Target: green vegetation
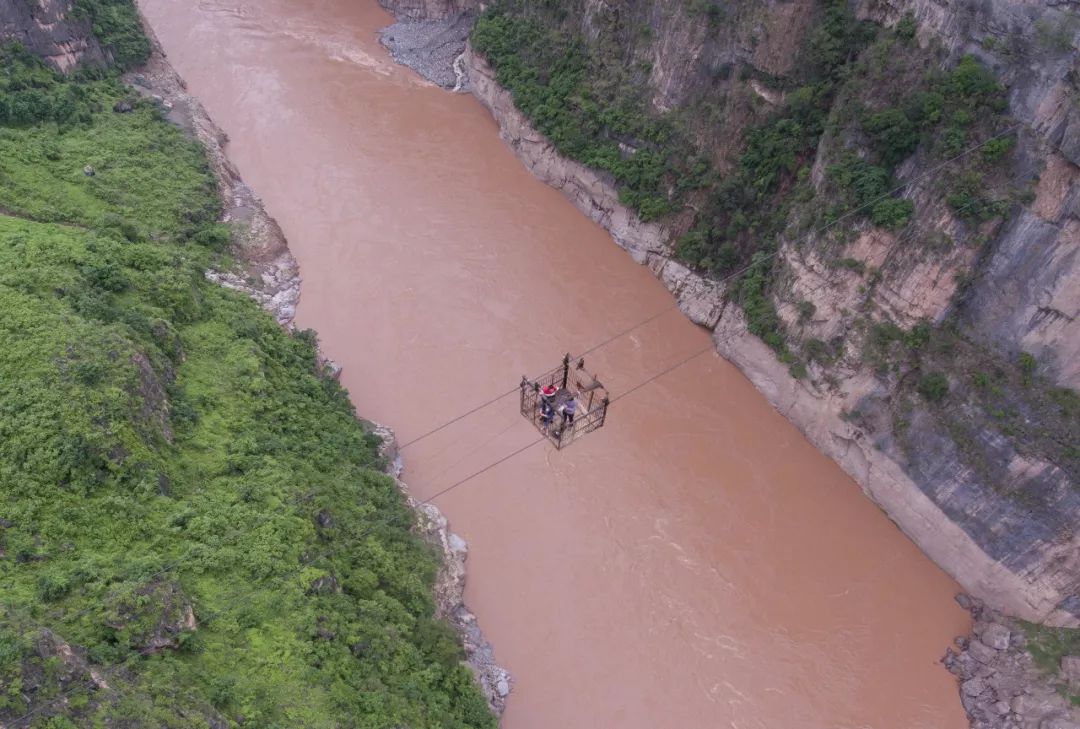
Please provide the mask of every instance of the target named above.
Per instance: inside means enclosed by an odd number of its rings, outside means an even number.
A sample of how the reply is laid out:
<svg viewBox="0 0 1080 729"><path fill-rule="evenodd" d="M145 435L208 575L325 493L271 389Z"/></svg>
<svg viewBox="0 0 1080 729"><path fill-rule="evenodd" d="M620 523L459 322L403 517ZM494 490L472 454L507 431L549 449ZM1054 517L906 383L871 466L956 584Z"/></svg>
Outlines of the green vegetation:
<svg viewBox="0 0 1080 729"><path fill-rule="evenodd" d="M1072 40L1080 23L1080 18L1074 12L1068 12L1062 22L1056 23L1046 20L1037 21L1035 25L1036 41L1039 48L1056 54L1065 53L1073 48Z"/></svg>
<svg viewBox="0 0 1080 729"><path fill-rule="evenodd" d="M772 302L775 260L768 254L809 228L835 223L838 238L846 226L867 224L898 232L906 228L915 214L915 203L898 192L897 170L916 154L930 163L952 158L977 143L992 140L943 179L942 198L964 219L976 225L1003 214L1006 203L994 196L986 176L1011 150L1015 140L1004 132L1005 93L994 74L971 57L964 57L951 70L939 70L935 51L911 42L918 29L913 16L907 15L890 31L856 18L844 0L826 0L815 28L808 34L790 78L763 78L765 85L786 90L785 103L772 117L746 129L742 148L722 177L706 161L699 120L692 127L692 108L659 114L645 95L647 69L637 59L632 13L590 14L591 32L586 39L572 9L554 5L501 0L482 14L471 41L493 66L500 84L512 91L517 105L565 155L611 174L624 201L648 221L693 206L694 224L676 243L676 253L691 266L717 277L740 279L729 290L745 311L751 330L772 346L785 361L793 362L781 318ZM687 13L712 18L718 4L696 0L686 4ZM817 155L824 160L825 184L812 185L808 175ZM729 68L710 82L723 85L733 70ZM736 69L736 74L762 77L751 69Z"/></svg>
<svg viewBox="0 0 1080 729"><path fill-rule="evenodd" d="M438 557L412 530L414 517L392 479L380 472L376 437L366 432L340 386L320 376L312 334L292 337L248 299L207 282L206 268L226 265L229 230L216 222L222 210L202 150L161 119L154 106L140 101L129 114L111 112L128 91L113 77L60 78L15 49L7 49L0 78L0 275L0 447L0 724L35 726L245 726L490 728L495 726L450 629L434 616L432 588ZM131 3L85 2L111 43L132 60L120 21ZM109 688L96 688L90 670L103 677Z"/></svg>
<svg viewBox="0 0 1080 729"><path fill-rule="evenodd" d="M932 372L922 376L919 380L917 388L920 394L929 401L934 402L942 401L948 393L949 389L948 380L944 374L940 372Z"/></svg>
<svg viewBox="0 0 1080 729"><path fill-rule="evenodd" d="M612 174L625 201L647 220L677 210L693 194L697 222L676 244L676 254L693 266L719 277L737 277L730 290L745 312L750 330L771 346L783 361L797 365L770 291L776 274L773 253L790 227L793 207L803 205L822 225L846 218L897 231L906 227L915 213L913 201L894 194L897 167L916 153L940 160L961 152L974 141L998 133L1005 93L992 74L968 56L949 72L923 72L925 52L909 41L917 30L913 17L905 17L892 33L855 19L845 2L831 0L803 48L799 75L783 82L789 89L784 107L774 117L746 132L744 146L729 173L720 179L692 151L694 144L676 114L657 115L638 89L645 78L626 63L627 49L604 37L619 37L618 28L605 28L595 40L585 41L565 18L549 8L538 10L513 2L498 2L483 15L473 36L473 45L491 61L500 82L514 93L517 104L564 154ZM951 177L945 199L964 218L978 224L1003 213L1005 204L988 193L981 168L965 167ZM833 136L863 142L825 149L826 183L819 191L809 185L808 173L827 127ZM1012 148L1013 138L1003 135L983 148L980 163L988 166L1002 160ZM705 15L714 4L692 2L688 10ZM863 272L863 262L842 258L836 263ZM859 80L877 73L876 81Z"/></svg>
<svg viewBox="0 0 1080 729"><path fill-rule="evenodd" d="M36 63L36 59L19 46L0 46L0 126L19 126L49 121L66 124L76 121L87 123L90 119L83 88L80 84L58 84L54 73Z"/></svg>
<svg viewBox="0 0 1080 729"><path fill-rule="evenodd" d="M868 327L863 358L883 377L896 377L896 400L893 406L894 426L905 423L911 409L921 404L947 403L947 407L931 408L936 421L953 437L966 463L982 473L996 459L982 448L994 449L992 441L975 437L976 433L997 432L1008 438L1011 446L1020 454L1049 461L1065 472L1074 483L1080 481L1080 449L1076 445L1075 433L1080 432L1080 397L1075 390L1054 385L1037 373L1034 358L1025 353L1011 359L964 336L952 321L934 325L922 321L907 331L888 321Z"/></svg>
<svg viewBox="0 0 1080 729"><path fill-rule="evenodd" d="M918 25L913 13L909 11L898 22L895 28L895 31L898 37L905 40L910 40L914 38L918 30Z"/></svg>
<svg viewBox="0 0 1080 729"><path fill-rule="evenodd" d="M675 211L686 190L702 186L709 169L705 160L694 156L681 129L673 120L648 113L649 103L642 90L643 68L632 74L623 68L617 57L593 51L570 32L524 16L527 3L505 0L494 4L478 21L470 40L494 67L498 82L513 93L516 104L564 155L611 174L619 187L621 200L648 221Z"/></svg>
<svg viewBox="0 0 1080 729"><path fill-rule="evenodd" d="M1023 626L1027 641L1027 647L1038 666L1044 671L1055 674L1060 670L1061 657L1072 655L1080 655L1080 629L1054 628L1037 624L1024 622Z"/></svg>
<svg viewBox="0 0 1080 729"><path fill-rule="evenodd" d="M123 71L145 63L150 53L150 43L143 31L137 9L131 0L75 0L73 13L76 18L84 18L90 23L92 31L102 45L111 55L116 65Z"/></svg>
<svg viewBox="0 0 1080 729"><path fill-rule="evenodd" d="M1064 656L1080 656L1080 629L1054 628L1027 622L1022 623L1027 642L1027 647L1038 667L1046 673L1055 676L1060 674L1061 660ZM1068 697L1074 705L1080 706L1080 693L1073 692ZM1070 688L1063 683L1059 688L1064 692L1068 692Z"/></svg>
<svg viewBox="0 0 1080 729"><path fill-rule="evenodd" d="M1022 380L1025 385L1031 384L1034 375L1037 368L1037 362L1033 355L1027 352L1021 352L1018 356L1017 361L1017 365L1020 371Z"/></svg>

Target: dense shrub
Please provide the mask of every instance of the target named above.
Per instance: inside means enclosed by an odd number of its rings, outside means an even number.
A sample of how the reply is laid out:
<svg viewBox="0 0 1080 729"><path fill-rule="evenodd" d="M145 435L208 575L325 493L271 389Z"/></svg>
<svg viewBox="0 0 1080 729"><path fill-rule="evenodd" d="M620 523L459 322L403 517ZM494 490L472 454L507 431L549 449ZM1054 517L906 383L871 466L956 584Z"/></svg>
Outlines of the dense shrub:
<svg viewBox="0 0 1080 729"><path fill-rule="evenodd" d="M946 202L959 216L975 223L985 222L1001 214L1005 211L1007 203L990 198L987 194L983 181L982 175L975 171L968 171L951 178L947 188L949 192L946 198Z"/></svg>
<svg viewBox="0 0 1080 729"><path fill-rule="evenodd" d="M920 140L917 125L901 108L891 107L867 116L862 123L862 127L871 139L874 149L885 166L890 169L914 152Z"/></svg>
<svg viewBox="0 0 1080 729"><path fill-rule="evenodd" d="M150 44L143 31L139 16L133 0L75 0L74 9L74 17L86 19L90 24L94 34L104 48L108 51L119 68L125 70L144 64L150 55Z"/></svg>
<svg viewBox="0 0 1080 729"><path fill-rule="evenodd" d="M918 25L913 13L909 11L903 15L896 25L895 30L898 37L906 40L910 40L914 38L918 29Z"/></svg>
<svg viewBox="0 0 1080 729"><path fill-rule="evenodd" d="M811 37L808 45L807 60L824 76L836 75L844 65L852 60L876 35L877 26L867 21L860 21L855 18L847 2L843 0L829 0L826 4L825 17Z"/></svg>
<svg viewBox="0 0 1080 729"><path fill-rule="evenodd" d="M517 15L517 3L497 2L479 18L470 41L495 69L499 83L513 93L516 104L551 141L561 153L611 174L618 186L621 200L647 221L668 214L678 206L680 192L702 185L709 166L694 154L673 121L655 114L637 84L617 80L622 69L615 73L605 66L613 60L591 53L586 46L570 34L540 22Z"/></svg>
<svg viewBox="0 0 1080 729"><path fill-rule="evenodd" d="M910 200L897 198L885 198L875 203L871 209L870 218L874 225L888 229L898 229L904 227L910 219L914 211L914 205Z"/></svg>
<svg viewBox="0 0 1080 729"><path fill-rule="evenodd" d="M25 126L43 122L69 123L78 120L86 121L90 116L84 96L79 86L63 83L59 74L47 68L44 63L20 46L14 44L0 47L0 126Z"/></svg>
<svg viewBox="0 0 1080 729"><path fill-rule="evenodd" d="M934 402L938 402L945 398L949 391L949 385L947 377L942 372L933 372L923 375L918 382L917 389L920 394L929 401Z"/></svg>

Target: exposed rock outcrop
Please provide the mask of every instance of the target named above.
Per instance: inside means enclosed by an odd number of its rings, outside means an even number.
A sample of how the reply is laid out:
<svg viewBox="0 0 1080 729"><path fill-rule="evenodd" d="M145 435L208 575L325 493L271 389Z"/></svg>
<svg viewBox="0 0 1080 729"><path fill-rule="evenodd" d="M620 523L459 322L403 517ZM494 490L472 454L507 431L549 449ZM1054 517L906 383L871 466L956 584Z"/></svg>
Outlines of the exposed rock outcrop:
<svg viewBox="0 0 1080 729"><path fill-rule="evenodd" d="M191 602L187 599L178 583L168 580L154 580L130 593L111 596L108 602L108 616L105 623L115 631L120 639L145 654L156 654L168 649L178 649L182 635L196 632L198 627Z"/></svg>
<svg viewBox="0 0 1080 729"><path fill-rule="evenodd" d="M408 66L440 86L455 91L468 91L468 81L462 63L462 55L476 16L470 12L450 14L443 19L397 22L381 30L379 34L381 42L391 53L396 62Z"/></svg>
<svg viewBox="0 0 1080 729"><path fill-rule="evenodd" d="M1009 112L1025 129L1019 137L1020 153L1012 173L1018 180L1031 180L1037 192L1035 200L1012 215L993 243L992 251L962 313L985 339L1011 352L1024 349L1039 358L1062 384L1080 388L1080 248L1080 82L1076 75L1080 29L1073 2L1036 4L1010 0L991 0L979 3L942 3L931 0L859 0L856 5L859 16L892 25L908 12L916 19L922 41L942 43L953 56L970 53L996 70L1010 86ZM933 318L944 316L950 302L946 301L933 312ZM965 266L952 266L960 274Z"/></svg>
<svg viewBox="0 0 1080 729"><path fill-rule="evenodd" d="M974 729L1080 729L1080 707L1073 705L1060 689L1059 680L1037 667L1027 646L1023 627L1007 617L984 606L981 602L962 595L957 600L972 613L974 623L973 636L956 638L956 648L948 648L941 662L958 678L962 703Z"/></svg>
<svg viewBox="0 0 1080 729"><path fill-rule="evenodd" d="M94 37L86 20L71 17L71 3L67 0L6 0L0 3L0 39L17 42L59 70L66 71L81 65L104 65L108 59L107 54Z"/></svg>

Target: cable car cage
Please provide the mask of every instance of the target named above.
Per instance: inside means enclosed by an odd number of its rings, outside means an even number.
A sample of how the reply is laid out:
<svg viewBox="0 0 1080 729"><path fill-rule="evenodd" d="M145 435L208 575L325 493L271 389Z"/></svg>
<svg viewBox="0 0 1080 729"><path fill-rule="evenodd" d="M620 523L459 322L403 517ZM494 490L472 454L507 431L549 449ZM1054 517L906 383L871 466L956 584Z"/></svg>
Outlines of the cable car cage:
<svg viewBox="0 0 1080 729"><path fill-rule="evenodd" d="M608 391L594 375L585 370L583 358L573 364L568 353L559 367L532 380L523 375L520 385L520 413L528 420L559 449L568 445L581 436L598 429L604 425L609 403ZM547 386L556 387L556 393L551 399L555 414L547 428L542 419L542 402L541 389ZM569 424L559 410L572 396L576 397L578 404L577 414Z"/></svg>

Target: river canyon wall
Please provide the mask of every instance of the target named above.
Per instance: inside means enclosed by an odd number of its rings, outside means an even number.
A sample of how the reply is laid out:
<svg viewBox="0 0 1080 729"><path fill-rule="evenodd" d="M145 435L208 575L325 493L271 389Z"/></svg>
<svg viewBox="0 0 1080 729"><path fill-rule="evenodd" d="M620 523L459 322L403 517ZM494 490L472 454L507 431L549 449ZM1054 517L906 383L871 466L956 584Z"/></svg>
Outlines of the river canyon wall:
<svg viewBox="0 0 1080 729"><path fill-rule="evenodd" d="M924 154L925 139L894 168L911 216L901 227L849 220L842 226L791 226L809 208L826 204L840 151L859 148L860 132L844 128L843 102L860 109L885 103L865 88L844 80L823 130L798 164L806 170L772 198L783 199L784 225L775 228L775 262L766 295L779 324L764 332L747 313L745 286L684 254L709 201L691 194L682 205L645 223L613 175L569 158L527 115L488 59L469 46L462 57L472 92L492 111L504 139L539 178L562 191L673 292L687 317L712 330L718 351L738 365L770 402L848 472L903 531L975 596L1010 615L1061 627L1080 625L1080 495L1075 396L1080 358L1080 101L1075 73L1078 21L1068 3L1043 6L1003 1L978 4L919 2L856 2L845 11L893 40L844 60L847 77L877 74L874 84L897 96L888 76L905 74L872 54L918 56L922 76L964 63L990 69L1006 93L1001 128L1013 147L1002 165L978 181L994 212L975 217L949 193L969 152L960 146L958 163ZM746 138L797 99L800 54L835 8L804 0L745 4L637 2L614 8L602 3L575 3L558 19L524 9L519 18L620 58L647 87L650 113L689 119L687 141L708 157L721 177L738 173ZM430 2L422 11L410 4L402 17L452 18L482 8ZM624 158L638 153L633 138L618 139Z"/></svg>

